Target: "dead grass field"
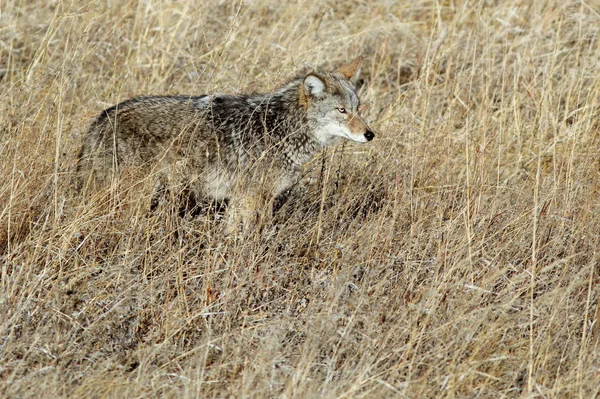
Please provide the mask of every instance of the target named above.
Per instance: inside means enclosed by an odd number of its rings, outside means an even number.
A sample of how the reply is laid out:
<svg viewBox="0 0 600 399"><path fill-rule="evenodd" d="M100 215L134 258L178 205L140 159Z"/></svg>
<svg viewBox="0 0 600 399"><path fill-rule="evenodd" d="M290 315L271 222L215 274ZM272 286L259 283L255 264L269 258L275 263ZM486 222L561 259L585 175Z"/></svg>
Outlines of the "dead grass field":
<svg viewBox="0 0 600 399"><path fill-rule="evenodd" d="M600 393L600 125L600 6L597 2L531 1L326 1L283 3L276 1L84 1L0 0L0 397L72 397L493 398L593 398ZM276 214L277 230L229 241L212 213L179 216L173 208L149 213L145 195L125 191L112 202L83 203L69 187L82 132L102 109L136 95L227 93L271 90L306 65L336 66L364 55L362 98L373 106L366 118L378 135L368 145L349 144L324 152L310 164L303 179Z"/></svg>

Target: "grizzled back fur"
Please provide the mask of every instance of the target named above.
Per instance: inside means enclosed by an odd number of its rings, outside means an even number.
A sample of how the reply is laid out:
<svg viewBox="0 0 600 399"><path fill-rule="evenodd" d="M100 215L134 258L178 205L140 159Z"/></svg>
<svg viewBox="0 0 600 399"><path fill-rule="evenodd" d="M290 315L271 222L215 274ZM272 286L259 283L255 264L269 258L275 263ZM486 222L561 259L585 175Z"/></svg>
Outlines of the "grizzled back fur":
<svg viewBox="0 0 600 399"><path fill-rule="evenodd" d="M296 78L272 93L233 96L229 95L173 96L141 97L126 101L103 111L91 125L84 138L78 165L81 189L85 192L107 185L127 167L134 166L147 175L155 175L159 185L175 190L188 190L197 196L230 201L233 217L247 222L254 213L295 182L302 166L322 147L338 142L344 138L359 142L371 141L374 135L359 114L360 101L354 87L363 60L359 58L331 72L317 70Z"/></svg>

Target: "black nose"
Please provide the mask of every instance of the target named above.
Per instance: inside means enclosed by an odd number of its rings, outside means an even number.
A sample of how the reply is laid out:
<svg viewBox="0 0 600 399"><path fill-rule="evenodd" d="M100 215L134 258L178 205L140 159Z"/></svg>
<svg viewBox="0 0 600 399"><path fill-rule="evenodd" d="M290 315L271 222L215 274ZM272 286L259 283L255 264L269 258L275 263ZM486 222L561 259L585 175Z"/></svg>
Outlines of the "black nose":
<svg viewBox="0 0 600 399"><path fill-rule="evenodd" d="M371 141L374 137L375 136L373 132L369 130L368 129L366 133L365 134L365 138L368 140L366 141Z"/></svg>

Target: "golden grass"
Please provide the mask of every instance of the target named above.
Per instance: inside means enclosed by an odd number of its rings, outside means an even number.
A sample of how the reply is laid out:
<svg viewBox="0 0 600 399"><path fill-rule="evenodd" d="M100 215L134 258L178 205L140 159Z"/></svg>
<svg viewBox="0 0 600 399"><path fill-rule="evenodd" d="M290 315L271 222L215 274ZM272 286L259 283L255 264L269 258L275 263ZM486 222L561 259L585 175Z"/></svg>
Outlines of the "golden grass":
<svg viewBox="0 0 600 399"><path fill-rule="evenodd" d="M599 133L600 9L595 3L554 1L330 2L115 1L7 1L0 3L0 397L385 397L592 398L600 393L599 309L600 141ZM147 203L130 194L113 203L83 204L69 188L73 164L84 128L103 108L136 95L270 90L306 65L337 66L359 55L365 56L363 99L373 104L366 118L378 134L369 145L348 144L326 152L308 166L305 177L276 215L277 230L235 241L224 239L222 224L211 214L179 217L174 208L148 213Z"/></svg>

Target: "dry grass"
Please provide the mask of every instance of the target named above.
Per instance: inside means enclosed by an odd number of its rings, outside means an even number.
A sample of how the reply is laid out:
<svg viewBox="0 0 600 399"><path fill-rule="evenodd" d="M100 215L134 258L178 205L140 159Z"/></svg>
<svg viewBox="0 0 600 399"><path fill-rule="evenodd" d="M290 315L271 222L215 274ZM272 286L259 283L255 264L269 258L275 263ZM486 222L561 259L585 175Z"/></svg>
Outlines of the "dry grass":
<svg viewBox="0 0 600 399"><path fill-rule="evenodd" d="M555 1L387 2L316 1L308 3L192 1L0 1L0 394L4 397L386 397L591 398L600 390L599 312L600 139L599 135L600 17L592 3ZM82 204L69 189L70 175L83 130L101 109L135 95L270 90L305 65L337 66L359 55L365 56L363 98L373 104L367 119L379 134L370 145L348 144L324 153L307 168L305 177L276 215L278 230L236 241L226 240L212 214L179 217L173 208L150 213L145 202L126 192L117 203Z"/></svg>

